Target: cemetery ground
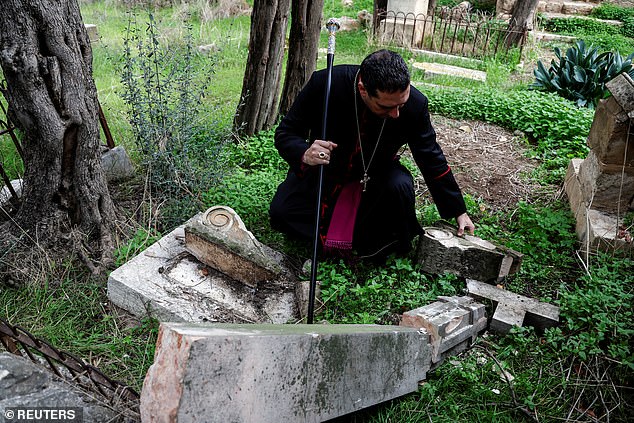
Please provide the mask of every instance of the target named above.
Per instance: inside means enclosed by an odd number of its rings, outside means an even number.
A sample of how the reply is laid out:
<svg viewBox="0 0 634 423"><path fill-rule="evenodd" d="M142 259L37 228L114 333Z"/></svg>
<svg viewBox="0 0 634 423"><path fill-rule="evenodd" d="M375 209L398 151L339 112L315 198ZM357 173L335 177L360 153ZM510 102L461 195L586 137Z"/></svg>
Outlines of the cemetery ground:
<svg viewBox="0 0 634 423"><path fill-rule="evenodd" d="M530 53L521 74L498 62L489 65L502 75L500 84L471 92L462 86L461 102L445 92L428 87L433 121L441 145L467 198L468 208L477 226L476 235L510 247L525 254L520 273L503 282L507 290L560 305L563 324L540 334L530 327L519 328L504 337L484 333L471 349L430 372L418 392L349 416L340 421L372 422L541 421L630 421L633 414L633 275L631 258L594 251L586 262L576 238L573 219L561 185L570 152L585 152L583 146L561 151L562 157L556 157L562 144L540 145L540 130L531 133L512 120L503 126L454 111L470 109L463 104L499 100L495 93L511 91L509 80L525 84L537 57L548 54L549 46L542 53L536 45ZM107 275L90 275L79 257L34 251L34 259L14 264L28 284L0 287L2 317L97 367L111 377L140 390L145 373L153 360L158 323L150 318L141 321L110 305L106 293ZM201 202L179 206L157 196L142 172L130 181L110 186L119 214L113 217L118 227L117 265L121 265L174 226L190 218L192 213L220 203L234 208L259 240L286 253L299 268L310 255L310 246L289 241L269 229L267 217L268 202L286 169L272 146L272 132L266 132L252 139L227 144L224 180L201 194ZM465 281L450 275L421 275L411 257L391 258L381 268L368 263L350 265L328 260L319 265L326 308L318 317L332 323L397 323L399 314L432 301L439 295L462 295ZM140 162L126 118L126 106L120 97L120 83L115 64L120 58L122 32L127 20L121 8L98 2L83 5L84 19L98 23L102 40L93 46L95 75L100 97L118 144L125 145L135 160ZM213 113L205 115L216 124L215 138L227 133L240 90L248 33L248 19L240 17L200 27L198 34L207 41L213 40L221 48L211 76L209 101ZM367 44L365 32L340 33L336 63L357 63L376 46ZM542 125L573 127L581 120L589 128L593 113L567 111L549 95L540 109L558 108L565 111ZM410 165L416 177L419 217L425 226L439 219L419 173ZM177 11L163 10L168 39L183 34L179 25L170 21ZM514 105L519 120L527 104ZM538 105L531 103L530 115L539 115ZM321 56L317 68L325 66ZM561 122L567 112L570 121Z"/></svg>

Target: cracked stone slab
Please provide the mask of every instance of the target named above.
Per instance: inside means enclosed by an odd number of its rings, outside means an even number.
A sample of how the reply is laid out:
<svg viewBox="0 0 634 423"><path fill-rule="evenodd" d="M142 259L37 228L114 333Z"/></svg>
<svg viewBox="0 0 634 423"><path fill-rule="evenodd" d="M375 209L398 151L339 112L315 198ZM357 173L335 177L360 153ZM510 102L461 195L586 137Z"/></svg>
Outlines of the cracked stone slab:
<svg viewBox="0 0 634 423"><path fill-rule="evenodd" d="M425 379L430 365L430 350L427 333L413 328L373 325L250 325L161 323L155 359L146 376L141 395L141 421L166 422L198 422L203 415L206 422L258 423L263 422L319 422L331 419L417 390L419 381Z"/></svg>
<svg viewBox="0 0 634 423"><path fill-rule="evenodd" d="M484 305L476 302L470 297L465 296L461 297L439 297L439 301L407 312L402 315L400 325L415 328L423 328L430 336L430 343L432 350L432 361L433 365L440 364L447 356L456 354L467 348L475 339L480 331L486 329L487 321Z"/></svg>

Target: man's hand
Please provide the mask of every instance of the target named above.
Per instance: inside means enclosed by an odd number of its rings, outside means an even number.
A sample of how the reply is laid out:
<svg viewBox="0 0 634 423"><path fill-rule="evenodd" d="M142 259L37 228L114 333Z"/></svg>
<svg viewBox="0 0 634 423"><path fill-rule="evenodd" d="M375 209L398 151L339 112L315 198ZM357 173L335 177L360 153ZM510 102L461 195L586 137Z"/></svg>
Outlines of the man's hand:
<svg viewBox="0 0 634 423"><path fill-rule="evenodd" d="M329 164L332 150L337 147L337 144L329 141L319 140L315 140L305 152L302 158L302 162L308 165L312 166Z"/></svg>
<svg viewBox="0 0 634 423"><path fill-rule="evenodd" d="M471 220L467 213L464 213L455 218L458 226L457 236L463 236L465 232L469 233L470 235L474 235L475 226Z"/></svg>

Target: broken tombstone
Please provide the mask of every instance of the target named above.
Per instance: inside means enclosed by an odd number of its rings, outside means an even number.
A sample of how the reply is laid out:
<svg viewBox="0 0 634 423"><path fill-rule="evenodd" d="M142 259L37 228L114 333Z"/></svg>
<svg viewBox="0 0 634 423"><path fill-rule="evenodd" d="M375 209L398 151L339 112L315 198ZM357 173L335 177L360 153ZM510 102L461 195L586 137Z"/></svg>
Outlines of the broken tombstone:
<svg viewBox="0 0 634 423"><path fill-rule="evenodd" d="M486 320L483 306L466 297L452 297L442 299L448 310L459 309L469 317L463 318L451 312L444 313L428 310L439 307L435 303L417 310L417 314L432 316L437 329L433 342L424 326L414 322L413 327L370 325L261 325L161 323L154 362L147 373L141 395L141 413L143 421L196 422L203 416L210 422L256 423L261 422L319 422L334 418L416 391L432 366L439 364L445 357L462 351L457 347L472 341ZM443 347L435 349L438 354L432 359L434 342Z"/></svg>
<svg viewBox="0 0 634 423"><path fill-rule="evenodd" d="M260 243L247 230L237 214L228 207L213 207L206 212L198 214L111 273L108 280L108 296L112 303L139 317L150 316L163 321L212 322L237 323L285 323L299 318L295 297L296 279L285 264L281 254ZM212 229L202 223L203 219L216 219L214 225L224 219L231 222ZM186 242L188 231L190 242Z"/></svg>
<svg viewBox="0 0 634 423"><path fill-rule="evenodd" d="M539 329L556 326L559 321L559 307L527 297L484 283L474 280L467 279L467 287L469 295L477 299L485 299L493 301L495 306L495 310L490 325L490 330L500 333L508 333L513 326L520 326L527 325L535 327Z"/></svg>
<svg viewBox="0 0 634 423"><path fill-rule="evenodd" d="M462 237L457 237L455 228L447 224L437 223L434 227L424 227L425 233L420 236L417 252L417 260L424 272L434 274L452 273L462 277L484 281L497 281L517 272L521 264L522 254L506 247L496 245L486 240L467 234Z"/></svg>
<svg viewBox="0 0 634 423"><path fill-rule="evenodd" d="M256 287L258 283L275 279L281 275L283 269L280 263L281 257L276 257L276 252L258 241L246 227L241 219L233 209L223 206L214 206L202 214L194 217L184 226L185 234L185 248L203 263L251 287Z"/></svg>
<svg viewBox="0 0 634 423"><path fill-rule="evenodd" d="M586 254L595 249L620 252L626 254L631 253L634 249L634 238L632 232L624 223L624 216L628 210L634 210L634 128L631 124L634 119L634 82L628 74L623 73L606 84L611 94L609 98L600 100L597 106L587 142L591 150L585 159L572 159L569 165L564 185L571 209L576 219L576 233Z"/></svg>
<svg viewBox="0 0 634 423"><path fill-rule="evenodd" d="M400 325L415 328L423 328L430 336L432 369L436 367L448 356L457 354L467 349L475 340L479 332L485 330L487 326L487 319L484 305L475 302L472 298L465 296L461 297L439 297L437 302L406 312L402 315Z"/></svg>

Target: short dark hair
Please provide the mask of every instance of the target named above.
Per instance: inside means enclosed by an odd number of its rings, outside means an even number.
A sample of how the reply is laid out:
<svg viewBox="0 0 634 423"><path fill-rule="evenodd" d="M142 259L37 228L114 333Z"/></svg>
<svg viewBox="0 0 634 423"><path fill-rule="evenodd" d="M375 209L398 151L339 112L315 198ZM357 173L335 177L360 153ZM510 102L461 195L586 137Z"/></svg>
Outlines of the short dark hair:
<svg viewBox="0 0 634 423"><path fill-rule="evenodd" d="M405 91L410 84L410 76L408 67L403 58L395 52L383 49L370 54L361 62L359 75L360 74L364 87L371 97L377 97L377 91L389 93L400 92Z"/></svg>

